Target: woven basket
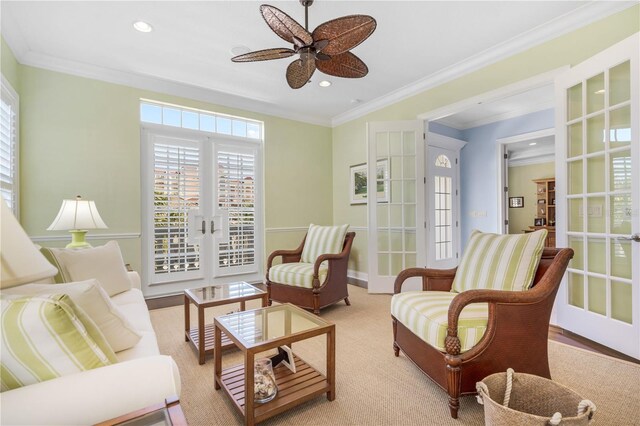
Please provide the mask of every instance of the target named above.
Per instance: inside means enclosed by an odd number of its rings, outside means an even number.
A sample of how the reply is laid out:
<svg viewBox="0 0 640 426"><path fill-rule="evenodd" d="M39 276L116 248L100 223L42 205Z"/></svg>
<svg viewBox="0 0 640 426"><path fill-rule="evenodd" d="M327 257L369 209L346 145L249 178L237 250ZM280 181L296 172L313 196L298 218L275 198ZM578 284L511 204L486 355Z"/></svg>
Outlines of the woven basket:
<svg viewBox="0 0 640 426"><path fill-rule="evenodd" d="M515 374L512 369L508 369L506 373L491 374L476 385L478 393L478 402L484 405L485 423L489 426L510 426L514 425L523 426L562 425L588 425L596 409L595 404L588 400L584 400L572 390L548 379L533 375L521 373Z"/></svg>

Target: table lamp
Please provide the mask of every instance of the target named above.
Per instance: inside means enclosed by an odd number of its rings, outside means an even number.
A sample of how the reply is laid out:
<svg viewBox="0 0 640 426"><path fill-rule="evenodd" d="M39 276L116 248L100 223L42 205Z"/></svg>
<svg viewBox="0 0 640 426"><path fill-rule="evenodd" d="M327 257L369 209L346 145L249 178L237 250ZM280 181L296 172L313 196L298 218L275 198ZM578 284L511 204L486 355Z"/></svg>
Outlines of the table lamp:
<svg viewBox="0 0 640 426"><path fill-rule="evenodd" d="M56 217L53 222L46 230L68 230L72 236L72 242L67 245L66 248L83 248L92 247L85 240L85 235L89 229L105 229L108 227L101 218L98 212L94 201L82 200L81 196L77 196L76 199L67 199L63 200L61 207Z"/></svg>
<svg viewBox="0 0 640 426"><path fill-rule="evenodd" d="M4 201L1 199L0 234L0 288L7 288L38 281L55 276L58 270L48 262L27 235Z"/></svg>

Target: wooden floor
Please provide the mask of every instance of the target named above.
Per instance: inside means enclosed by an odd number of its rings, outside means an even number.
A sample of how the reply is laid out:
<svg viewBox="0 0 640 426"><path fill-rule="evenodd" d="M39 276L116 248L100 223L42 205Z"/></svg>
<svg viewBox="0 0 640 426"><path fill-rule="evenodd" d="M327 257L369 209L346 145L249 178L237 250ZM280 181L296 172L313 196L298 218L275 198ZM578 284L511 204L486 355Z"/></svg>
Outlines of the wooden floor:
<svg viewBox="0 0 640 426"><path fill-rule="evenodd" d="M623 360L640 364L640 360L635 359L607 347L575 334L556 326L550 326L549 333L549 339L555 341L594 352L599 353ZM175 295L159 298L147 299L146 302L149 309L157 309L167 307L182 305L184 302L184 295Z"/></svg>

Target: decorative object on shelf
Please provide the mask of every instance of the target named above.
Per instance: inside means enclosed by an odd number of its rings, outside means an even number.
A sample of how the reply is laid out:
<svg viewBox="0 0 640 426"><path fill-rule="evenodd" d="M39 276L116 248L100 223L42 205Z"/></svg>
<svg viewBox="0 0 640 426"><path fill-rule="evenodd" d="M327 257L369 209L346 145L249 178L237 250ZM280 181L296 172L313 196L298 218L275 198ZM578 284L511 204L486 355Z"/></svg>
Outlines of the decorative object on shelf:
<svg viewBox="0 0 640 426"><path fill-rule="evenodd" d="M367 204L367 194L368 190L367 181L367 163L363 163L350 166L350 201L351 205L362 204ZM388 182L389 176L389 162L387 159L377 161L376 175L377 187L377 203L385 203L389 202L389 186Z"/></svg>
<svg viewBox="0 0 640 426"><path fill-rule="evenodd" d="M313 4L313 0L299 0L305 9L305 28L278 8L268 5L260 5L260 11L267 25L281 38L292 45L293 49L287 48L274 48L251 52L233 57L232 62L251 62L285 58L298 54L300 58L295 60L287 67L286 78L289 86L294 89L300 88L309 82L316 68L328 75L345 78L362 78L368 74L368 69L365 63L350 51L368 38L374 31L377 25L375 19L366 15L350 15L328 21L318 26L311 34L308 30L308 7Z"/></svg>
<svg viewBox="0 0 640 426"><path fill-rule="evenodd" d="M296 373L296 368L293 353L289 346L286 345L278 347L278 354L271 357L272 365L274 367L281 363L294 373Z"/></svg>
<svg viewBox="0 0 640 426"><path fill-rule="evenodd" d="M509 207L512 208L523 208L524 206L524 197L520 196L521 197L509 197Z"/></svg>
<svg viewBox="0 0 640 426"><path fill-rule="evenodd" d="M7 288L37 281L55 276L57 271L38 250L7 206L4 200L0 200L1 216L1 227L0 232L1 238L0 261L0 288Z"/></svg>
<svg viewBox="0 0 640 426"><path fill-rule="evenodd" d="M258 403L265 403L274 399L277 394L277 387L272 365L271 359L267 358L260 358L255 361L254 380L254 401Z"/></svg>
<svg viewBox="0 0 640 426"><path fill-rule="evenodd" d="M545 224L545 218L535 218L534 221L534 226L544 226Z"/></svg>
<svg viewBox="0 0 640 426"><path fill-rule="evenodd" d="M85 235L89 229L106 229L107 226L102 219L99 214L94 201L83 200L79 194L75 199L64 199L56 217L47 230L68 230L72 236L72 242L67 245L66 248L85 248L92 246L85 241Z"/></svg>
<svg viewBox="0 0 640 426"><path fill-rule="evenodd" d="M538 199L538 204L545 204L546 202L546 200L544 199Z"/></svg>

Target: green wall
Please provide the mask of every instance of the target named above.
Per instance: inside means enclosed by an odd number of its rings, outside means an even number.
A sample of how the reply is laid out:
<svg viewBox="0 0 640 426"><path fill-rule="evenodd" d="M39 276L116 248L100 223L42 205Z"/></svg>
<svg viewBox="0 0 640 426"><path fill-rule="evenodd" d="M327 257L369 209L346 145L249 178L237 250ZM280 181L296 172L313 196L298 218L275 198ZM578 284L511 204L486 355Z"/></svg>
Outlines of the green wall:
<svg viewBox="0 0 640 426"><path fill-rule="evenodd" d="M0 65L2 74L8 81L14 89L19 95L19 68L20 66L16 60L13 53L5 42L4 38L0 37Z"/></svg>
<svg viewBox="0 0 640 426"><path fill-rule="evenodd" d="M510 84L568 65L575 65L614 44L640 31L640 6L637 5L621 12L493 64L399 102L333 128L333 201L333 218L335 223L349 223L355 226L365 227L367 223L366 209L361 206L350 206L348 199L348 171L350 165L366 162L366 123L372 121L415 120L419 115ZM352 260L351 266L364 273L367 269L367 250L366 241L361 232L356 239L357 261ZM487 189L495 192L495 187ZM474 206L469 206L469 210L474 210ZM460 212L463 218L466 212Z"/></svg>
<svg viewBox="0 0 640 426"><path fill-rule="evenodd" d="M140 142L139 99L143 98L262 120L265 124L265 192L266 254L276 248L296 248L305 232L268 228L306 227L309 223L332 224L332 171L331 132L328 128L230 108L26 66L19 66L21 105L21 222L30 236L52 236L66 234L45 231L58 211L62 199L73 197L78 194L95 201L109 229L90 233L141 233L140 207ZM125 258L136 270L140 270L140 238L119 240ZM60 246L67 242L45 240L41 245Z"/></svg>
<svg viewBox="0 0 640 426"><path fill-rule="evenodd" d="M533 226L536 215L537 201L536 185L533 179L551 178L555 176L555 162L515 166L508 167L508 175L509 197L524 197L524 207L520 208L509 208L508 212L509 226L509 234L522 234L524 229L529 229L529 226Z"/></svg>

